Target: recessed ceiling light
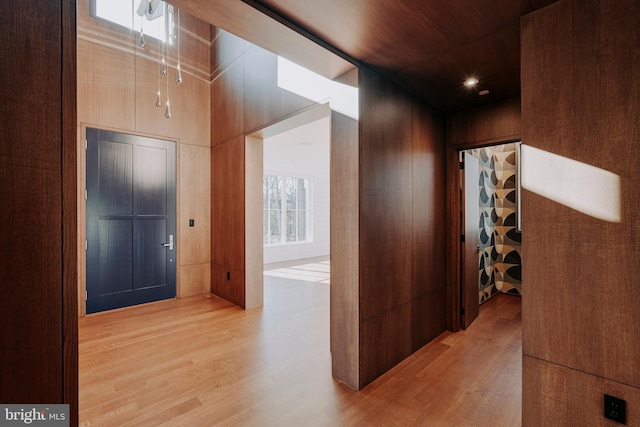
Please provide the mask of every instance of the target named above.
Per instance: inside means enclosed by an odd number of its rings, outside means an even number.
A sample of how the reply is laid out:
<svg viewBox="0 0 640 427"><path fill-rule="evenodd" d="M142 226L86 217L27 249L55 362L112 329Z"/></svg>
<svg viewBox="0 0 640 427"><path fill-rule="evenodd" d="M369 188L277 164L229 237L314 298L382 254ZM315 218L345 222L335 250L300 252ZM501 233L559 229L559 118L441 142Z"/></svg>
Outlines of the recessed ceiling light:
<svg viewBox="0 0 640 427"><path fill-rule="evenodd" d="M484 89L486 90L481 90L478 94L482 96L489 94L489 90Z"/></svg>
<svg viewBox="0 0 640 427"><path fill-rule="evenodd" d="M478 84L478 79L471 77L473 78L468 78L464 83L464 85L468 87L472 87Z"/></svg>

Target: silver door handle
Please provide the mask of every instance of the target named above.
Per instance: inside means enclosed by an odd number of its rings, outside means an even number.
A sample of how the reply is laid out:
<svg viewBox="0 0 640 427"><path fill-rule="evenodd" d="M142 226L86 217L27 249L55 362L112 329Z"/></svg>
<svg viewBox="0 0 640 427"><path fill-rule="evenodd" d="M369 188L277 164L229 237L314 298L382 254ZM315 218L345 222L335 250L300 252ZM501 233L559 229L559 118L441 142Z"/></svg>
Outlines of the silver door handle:
<svg viewBox="0 0 640 427"><path fill-rule="evenodd" d="M170 248L169 249L169 250L173 250L174 248L174 237L175 236L171 235L169 237L169 242L167 243L161 244L161 246Z"/></svg>

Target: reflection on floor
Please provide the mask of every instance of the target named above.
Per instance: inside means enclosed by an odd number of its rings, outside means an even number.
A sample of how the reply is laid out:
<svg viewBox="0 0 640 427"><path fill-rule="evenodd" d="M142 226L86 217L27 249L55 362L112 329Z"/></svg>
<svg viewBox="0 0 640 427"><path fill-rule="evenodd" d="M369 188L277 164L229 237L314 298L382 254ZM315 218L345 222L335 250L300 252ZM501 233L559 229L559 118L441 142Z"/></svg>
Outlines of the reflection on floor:
<svg viewBox="0 0 640 427"><path fill-rule="evenodd" d="M319 262L308 263L297 265L292 265L274 269L265 269L264 274L265 276L285 278L304 281L330 284L330 268L329 261L317 261Z"/></svg>
<svg viewBox="0 0 640 427"><path fill-rule="evenodd" d="M329 286L323 283L265 276L265 307L246 311L213 295L165 301L89 316L79 320L79 379L80 421L83 426L463 426L519 426L521 422L521 327L520 298L501 294L483 304L479 318L465 332L444 333L358 393L332 379L329 343Z"/></svg>

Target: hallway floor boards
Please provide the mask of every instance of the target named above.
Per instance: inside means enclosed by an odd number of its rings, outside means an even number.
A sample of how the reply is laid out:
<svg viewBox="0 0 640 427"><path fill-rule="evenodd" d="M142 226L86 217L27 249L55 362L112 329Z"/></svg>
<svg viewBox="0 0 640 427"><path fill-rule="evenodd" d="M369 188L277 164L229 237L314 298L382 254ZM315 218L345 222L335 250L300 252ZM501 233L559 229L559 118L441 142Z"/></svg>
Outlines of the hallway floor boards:
<svg viewBox="0 0 640 427"><path fill-rule="evenodd" d="M444 333L360 392L356 392L332 379L329 346L329 285L265 276L265 304L263 309L244 311L212 295L166 301L80 318L80 423L85 426L327 426L519 426L521 417L521 325L520 298L499 294L482 306L480 316L466 332Z"/></svg>

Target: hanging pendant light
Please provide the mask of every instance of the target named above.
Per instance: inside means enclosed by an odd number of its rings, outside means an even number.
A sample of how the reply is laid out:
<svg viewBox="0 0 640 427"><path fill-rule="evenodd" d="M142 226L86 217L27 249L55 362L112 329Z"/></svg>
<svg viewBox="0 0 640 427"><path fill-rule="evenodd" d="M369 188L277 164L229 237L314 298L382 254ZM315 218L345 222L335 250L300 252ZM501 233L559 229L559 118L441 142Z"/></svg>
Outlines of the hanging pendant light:
<svg viewBox="0 0 640 427"><path fill-rule="evenodd" d="M166 37L167 29L167 25L166 12L165 14L165 18L163 23L164 25L165 38L162 41L162 62L160 65L160 74L164 76L167 72L167 63L164 58L164 55L167 49L167 35ZM166 8L166 3L165 6Z"/></svg>
<svg viewBox="0 0 640 427"><path fill-rule="evenodd" d="M139 43L138 44L140 48L144 49L146 45L144 36L143 27L141 24Z"/></svg>
<svg viewBox="0 0 640 427"><path fill-rule="evenodd" d="M166 99L165 103L166 107L165 110L165 118L170 119L171 119L172 115L171 112L169 94L169 78L168 74L165 75L166 91ZM167 47L167 63L169 60L169 52Z"/></svg>
<svg viewBox="0 0 640 427"><path fill-rule="evenodd" d="M177 39L178 35L179 27L177 32L176 30L176 24L175 20L176 8L172 5L170 5L170 11L172 15L171 24L171 34L170 34L172 39ZM179 15L179 11L178 14ZM178 17L179 20L179 16Z"/></svg>
<svg viewBox="0 0 640 427"><path fill-rule="evenodd" d="M182 82L182 76L180 66L180 62L178 62L177 66L176 83L181 84Z"/></svg>
<svg viewBox="0 0 640 427"><path fill-rule="evenodd" d="M158 24L163 21L165 26L165 38L158 41L158 61L159 65L158 84L155 103L157 108L165 107L165 118L172 119L169 90L169 67L170 61L169 48L168 44L172 44L172 40L177 40L177 55L175 80L177 84L183 83L180 44L180 11L175 9L173 5L159 0L140 0L138 4L137 12L142 18L142 22L140 26L140 36L138 42L139 48L144 49L146 46L146 41L144 35L144 20L152 21L164 15L164 19L158 21ZM162 76L165 76L166 94L162 93L161 89L162 83ZM163 104L163 95L166 97Z"/></svg>
<svg viewBox="0 0 640 427"><path fill-rule="evenodd" d="M170 4L165 2L166 8L165 23L166 27L167 40L168 44L173 44L172 41L175 37L174 36L175 29L174 20L174 6Z"/></svg>
<svg viewBox="0 0 640 427"><path fill-rule="evenodd" d="M181 30L180 23L180 9L178 9L177 12L177 27L176 31L177 35L177 66L176 83L181 84L182 82L181 66L180 47L180 34Z"/></svg>
<svg viewBox="0 0 640 427"><path fill-rule="evenodd" d="M160 72L157 77L157 84L158 88L157 92L156 103L155 104L157 108L161 108L163 104L161 96L161 76L166 73L166 67L164 57L164 50L165 46L164 44L164 40L158 40L158 61L160 64ZM160 30L161 23L159 19L157 22L158 30Z"/></svg>
<svg viewBox="0 0 640 427"><path fill-rule="evenodd" d="M143 16L141 21L140 28L140 35L138 44L140 48L144 49L146 45L144 35L144 29L143 31L144 23L144 16Z"/></svg>

